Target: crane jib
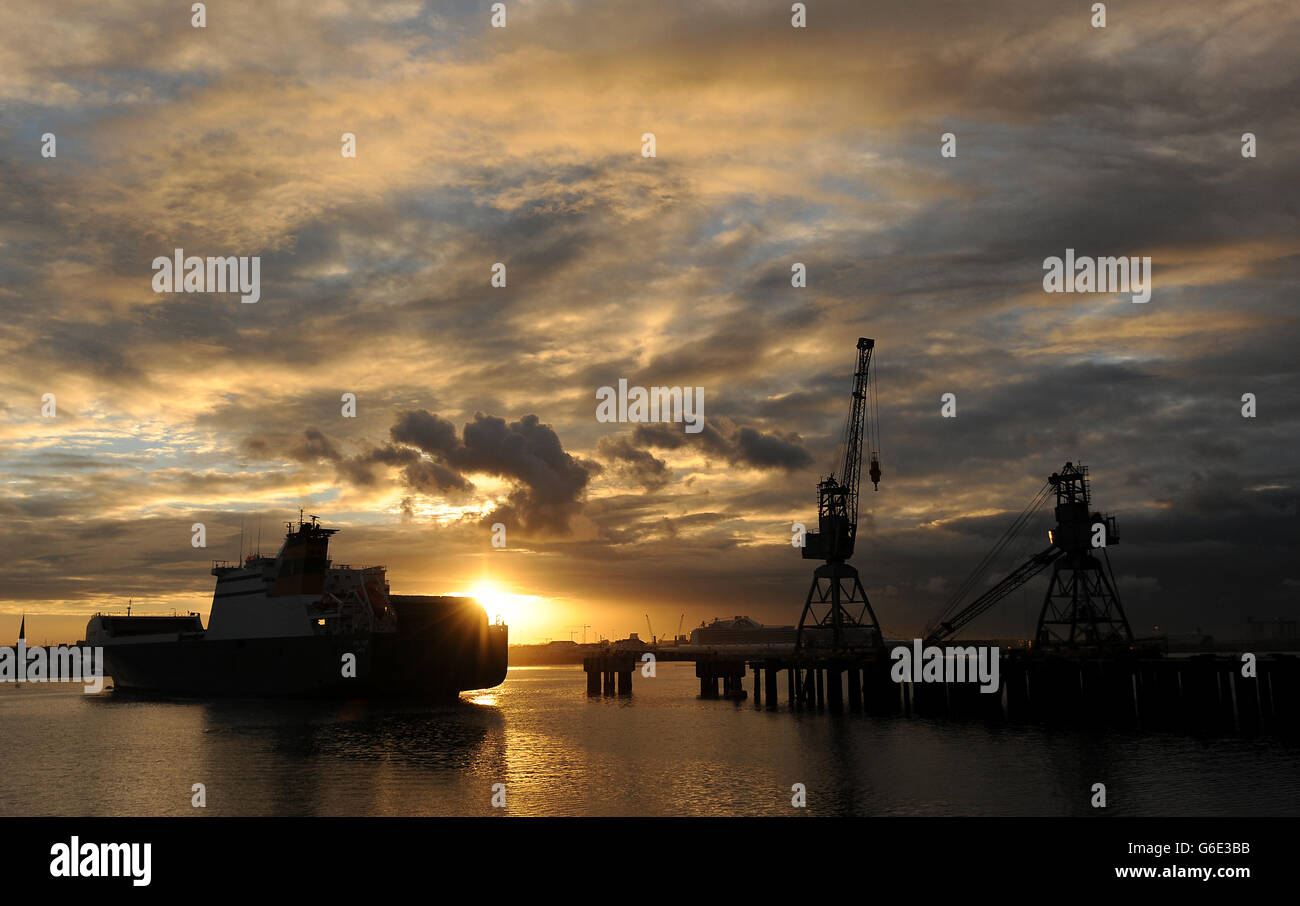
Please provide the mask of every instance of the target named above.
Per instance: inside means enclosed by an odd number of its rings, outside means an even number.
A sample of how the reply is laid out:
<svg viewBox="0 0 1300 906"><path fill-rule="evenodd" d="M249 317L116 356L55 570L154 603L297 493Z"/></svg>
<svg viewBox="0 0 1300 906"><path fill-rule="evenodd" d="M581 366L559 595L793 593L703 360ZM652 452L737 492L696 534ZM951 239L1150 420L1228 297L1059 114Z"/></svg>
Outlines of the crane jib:
<svg viewBox="0 0 1300 906"><path fill-rule="evenodd" d="M867 418L869 401L867 390L874 339L860 338L857 345L858 353L849 416L846 422L843 440L843 458L838 482L833 474L818 483L819 531L806 538L804 557L842 563L852 555L858 520L860 487L864 450L864 436L870 432L870 423ZM871 450L869 477L877 488L881 475L878 452Z"/></svg>

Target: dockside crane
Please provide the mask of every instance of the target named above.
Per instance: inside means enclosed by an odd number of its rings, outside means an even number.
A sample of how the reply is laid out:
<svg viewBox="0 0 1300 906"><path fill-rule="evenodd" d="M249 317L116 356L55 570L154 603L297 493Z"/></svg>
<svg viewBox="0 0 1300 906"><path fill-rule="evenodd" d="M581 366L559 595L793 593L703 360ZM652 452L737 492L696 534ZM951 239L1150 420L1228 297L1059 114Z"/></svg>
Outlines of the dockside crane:
<svg viewBox="0 0 1300 906"><path fill-rule="evenodd" d="M831 628L830 646L837 650L853 647L877 647L883 645L883 634L855 568L846 562L853 555L856 536L864 440L870 440L869 476L877 490L882 475L878 448L878 408L874 400L874 383L869 383L869 372L875 340L859 337L850 409L843 436L843 461L838 480L833 473L818 482L818 531L805 534L802 558L825 561L816 571L800 618L796 640L796 650L825 645L825 628Z"/></svg>
<svg viewBox="0 0 1300 906"><path fill-rule="evenodd" d="M1087 467L1067 462L1061 471L1053 474L948 601L942 614L925 629L927 642L941 642L954 634L1051 565L1052 573L1035 633L1036 647L1051 648L1132 644L1133 637L1116 588L1106 549L1119 542L1114 516L1092 511ZM1055 528L1048 532L1049 544L968 604L961 604L996 559L1014 542L1044 503L1055 496Z"/></svg>

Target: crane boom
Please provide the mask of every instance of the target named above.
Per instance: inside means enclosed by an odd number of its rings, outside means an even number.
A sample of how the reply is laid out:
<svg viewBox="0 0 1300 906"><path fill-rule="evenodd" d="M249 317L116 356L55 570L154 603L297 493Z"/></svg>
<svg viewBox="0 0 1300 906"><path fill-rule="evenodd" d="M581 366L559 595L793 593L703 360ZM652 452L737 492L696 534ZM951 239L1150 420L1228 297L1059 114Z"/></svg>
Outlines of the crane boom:
<svg viewBox="0 0 1300 906"><path fill-rule="evenodd" d="M948 620L942 622L927 634L926 642L938 642L951 636L1035 576L1063 554L1060 548L1054 545L1032 557Z"/></svg>
<svg viewBox="0 0 1300 906"><path fill-rule="evenodd" d="M849 422L846 431L844 464L841 471L843 484L848 491L848 516L850 525L855 529L857 524L860 483L863 454L863 437L866 408L866 389L870 360L875 341L860 337L857 348L859 352L854 384Z"/></svg>

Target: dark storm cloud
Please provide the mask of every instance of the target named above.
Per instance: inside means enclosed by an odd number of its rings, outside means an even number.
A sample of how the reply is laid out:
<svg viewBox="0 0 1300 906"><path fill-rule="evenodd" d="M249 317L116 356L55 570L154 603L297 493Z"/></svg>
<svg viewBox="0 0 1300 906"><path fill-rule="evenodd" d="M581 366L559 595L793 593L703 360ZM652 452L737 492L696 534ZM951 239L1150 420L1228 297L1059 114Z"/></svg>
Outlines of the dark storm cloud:
<svg viewBox="0 0 1300 906"><path fill-rule="evenodd" d="M792 469L807 466L812 460L797 434L765 434L748 427L742 427L734 435L737 461L760 468Z"/></svg>
<svg viewBox="0 0 1300 906"><path fill-rule="evenodd" d="M336 464L342 479L358 487L367 488L375 486L378 481L374 466L400 467L402 479L408 489L427 494L437 494L460 501L475 490L473 483L454 469L423 457L416 448L394 444L386 444L349 457L340 457ZM409 503L403 506L409 509Z"/></svg>
<svg viewBox="0 0 1300 906"><path fill-rule="evenodd" d="M416 447L432 456L446 457L453 453L459 446L456 427L449 421L426 411L420 410L404 412L400 415L390 432L394 441Z"/></svg>
<svg viewBox="0 0 1300 906"><path fill-rule="evenodd" d="M616 463L616 468L634 482L651 491L657 490L665 486L671 477L671 473L665 461L658 458L648 451L637 446L628 438L603 437L597 447L599 453L607 460Z"/></svg>
<svg viewBox="0 0 1300 906"><path fill-rule="evenodd" d="M670 516L644 505L645 498L639 494L603 498L589 505L586 513L598 527L602 545L613 545L620 551L649 550L657 558L665 552L655 548L662 544L688 546L694 550L726 551L735 549L747 540L747 532L740 518L734 515L700 510L683 516Z"/></svg>
<svg viewBox="0 0 1300 906"><path fill-rule="evenodd" d="M504 504L493 513L493 521L512 521L528 531L566 532L571 518L579 513L589 480L602 470L598 463L568 454L553 429L531 414L509 424L502 418L479 413L459 432L450 421L424 409L399 412L390 430L391 443L376 445L349 456L319 429L309 428L285 448L284 456L305 465L332 463L340 480L364 488L377 484L376 467L396 467L407 489L428 494L450 494L459 499L476 489L466 475L479 474L503 478L515 484ZM274 450L265 438L257 438L251 446L261 455L274 458Z"/></svg>
<svg viewBox="0 0 1300 906"><path fill-rule="evenodd" d="M300 462L310 463L322 459L336 462L341 456L334 444L318 430L313 428L305 431L302 439L288 454Z"/></svg>
<svg viewBox="0 0 1300 906"><path fill-rule="evenodd" d="M505 504L495 512L494 521L517 522L526 530L567 531L570 519L579 512L583 494L592 476L600 470L599 464L566 453L553 429L531 414L508 424L504 419L479 413L464 427L459 438L451 422L421 409L401 413L391 432L394 441L414 446L436 461L432 466L421 466L417 475L432 477L435 485L455 480L448 468L438 473L439 463L463 473L488 474L517 482L517 487L509 493Z"/></svg>
<svg viewBox="0 0 1300 906"><path fill-rule="evenodd" d="M554 431L531 414L507 425L504 419L479 413L463 429L462 445L448 454L449 461L463 471L485 472L521 482L499 513L503 522L512 515L527 529L567 530L570 517L578 513L581 497L591 477L599 471L599 464L567 454Z"/></svg>
<svg viewBox="0 0 1300 906"><path fill-rule="evenodd" d="M284 457L309 467L325 463L332 464L340 481L362 488L371 488L378 484L377 467L398 467L405 483L409 488L430 493L447 492L471 492L474 486L455 470L423 457L417 445L385 444L369 448L353 455L346 455L334 440L314 428L309 428L282 450ZM262 460L280 459L280 451L265 437L253 437L245 445L245 452Z"/></svg>
<svg viewBox="0 0 1300 906"><path fill-rule="evenodd" d="M440 463L421 460L416 460L404 465L402 473L405 482L409 489L425 493L470 492L474 489L473 484L455 471Z"/></svg>
<svg viewBox="0 0 1300 906"><path fill-rule="evenodd" d="M673 425L662 423L636 425L632 435L632 444L639 448L654 448L670 450L688 449L698 446L706 455L719 457L732 464L749 466L760 469L793 469L808 465L812 459L798 434L780 432L764 433L750 427L735 425L729 418L709 420L697 435L688 435Z"/></svg>

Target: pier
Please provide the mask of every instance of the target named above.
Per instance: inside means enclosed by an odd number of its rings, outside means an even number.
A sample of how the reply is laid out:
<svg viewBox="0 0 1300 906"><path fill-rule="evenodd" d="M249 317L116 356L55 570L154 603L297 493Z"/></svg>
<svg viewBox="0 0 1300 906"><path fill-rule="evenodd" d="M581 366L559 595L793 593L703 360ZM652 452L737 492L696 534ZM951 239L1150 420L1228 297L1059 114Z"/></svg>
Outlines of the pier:
<svg viewBox="0 0 1300 906"><path fill-rule="evenodd" d="M640 654L632 652L611 652L584 658L583 665L587 678L587 693L592 696L629 696L632 692L632 674L637 668Z"/></svg>
<svg viewBox="0 0 1300 906"><path fill-rule="evenodd" d="M1002 649L998 655L996 690L984 693L979 681L894 681L892 646L882 649L841 653L648 650L658 661L693 661L702 699L752 700L754 709L974 719L1218 735L1300 735L1300 657L1289 653L1259 653L1252 676L1244 676L1241 654L1212 653L1175 656L1136 652L1101 654L1039 652L1032 649ZM643 652L614 652L584 659L588 695L632 695L632 674L640 668ZM945 657L967 650L967 646L944 646Z"/></svg>

